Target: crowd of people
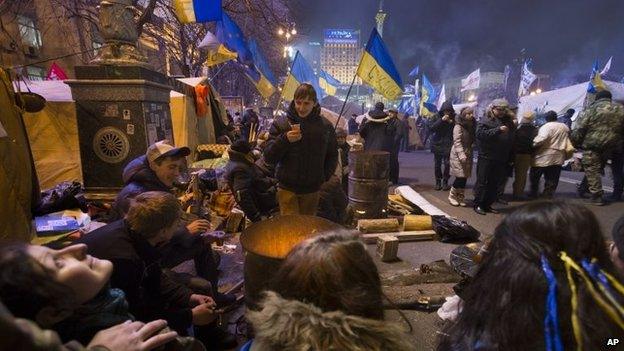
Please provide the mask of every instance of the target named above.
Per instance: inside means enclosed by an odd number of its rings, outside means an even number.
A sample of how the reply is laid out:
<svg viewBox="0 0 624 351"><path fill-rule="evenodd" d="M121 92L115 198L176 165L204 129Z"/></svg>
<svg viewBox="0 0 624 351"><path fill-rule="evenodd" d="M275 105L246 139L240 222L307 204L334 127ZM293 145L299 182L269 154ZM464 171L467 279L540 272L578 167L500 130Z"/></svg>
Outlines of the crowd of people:
<svg viewBox="0 0 624 351"><path fill-rule="evenodd" d="M588 203L600 206L605 204L601 177L609 159L614 183L613 191L608 200L621 201L624 179L623 158L624 128L624 106L613 101L609 91L598 91L593 103L579 115L572 129L570 116L574 114L575 110L569 110L561 118L553 111L548 111L542 115L545 123L538 128L535 124L536 112L526 111L518 121L516 110L504 99L496 99L489 105L483 118L477 122L472 107L464 107L457 116L450 102L443 104L437 114L428 121L431 137L431 151L434 155L435 189L449 191L448 200L452 206L466 206L465 195L467 178L471 177L474 155L477 154L476 177L474 189L474 211L479 214L498 213L493 203L508 204L503 196L508 179L513 176L513 200L521 201L539 198L552 199L557 189L562 168L566 160L571 159L576 150L582 152L582 165L586 176L578 187L579 196L589 196ZM540 178L544 178L543 189L540 193ZM452 174L456 178L450 186L449 179ZM529 192L525 193L528 174Z"/></svg>
<svg viewBox="0 0 624 351"><path fill-rule="evenodd" d="M130 162L123 171L124 186L114 202L107 224L85 235L71 245L58 249L24 243L0 246L0 341L10 349L150 350L162 347L168 350L234 349L237 339L217 323L220 312L235 302L236 296L219 292L219 258L212 250L211 223L203 218L184 222L181 203L171 189L185 167L189 149L158 142L150 146L145 154ZM582 205L553 201L534 201L512 212L499 224L481 260L477 274L457 291L461 299L456 319L445 326L437 350L489 350L592 349L624 331L624 288L620 282L624 274L624 217L613 227L613 245L608 248L595 215ZM416 350L419 342L411 342L401 327L386 320L380 274L360 237L344 230L319 235L295 245L271 280L257 309L246 311L246 317L253 328L253 338L242 346L242 350ZM605 160L620 152L624 127L624 109L600 92L594 104L581 114L572 132L549 111L546 124L538 129L532 125L534 114L525 114L518 126L506 100L495 100L482 120L476 121L473 108L462 109L457 116L451 103L446 103L429 123L437 189L449 191L449 202L455 206L466 206L465 187L472 172L475 141L478 145L477 174L474 211L491 213L510 170L515 168L514 195L522 196L528 170L532 196L537 196L537 183L543 175L547 181L542 196L549 200L556 189L561 166L572 144L584 151L583 162L592 203L598 204L596 194L602 195L599 176ZM321 115L316 92L310 84L300 84L285 115L274 119L265 142L253 146L245 137L234 141L228 149L229 159L224 176L237 203L250 221L257 222L275 214L321 215L342 224L345 219L345 181L348 159L347 131L337 130ZM379 102L358 127L365 149L389 152L390 182L398 183L398 155L406 128L393 109L386 113ZM195 274L175 272L172 268L189 259L194 262ZM256 122L250 122L249 135L256 133Z"/></svg>

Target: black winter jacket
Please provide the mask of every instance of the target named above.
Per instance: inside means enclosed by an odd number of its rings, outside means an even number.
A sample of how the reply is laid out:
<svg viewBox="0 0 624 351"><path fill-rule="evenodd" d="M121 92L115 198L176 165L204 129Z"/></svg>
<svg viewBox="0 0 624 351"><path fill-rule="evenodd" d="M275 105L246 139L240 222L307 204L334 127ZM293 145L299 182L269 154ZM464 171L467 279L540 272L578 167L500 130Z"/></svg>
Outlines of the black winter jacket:
<svg viewBox="0 0 624 351"><path fill-rule="evenodd" d="M261 170L250 160L246 158L244 154L231 150L228 151L230 159L225 168L225 178L238 204L246 215L251 221L256 222L260 220L263 214L267 215L271 210L277 207L275 185L274 180L265 176Z"/></svg>
<svg viewBox="0 0 624 351"><path fill-rule="evenodd" d="M369 151L384 151L392 153L395 148L395 140L398 130L398 119L387 117L378 119L372 118L370 120L368 116L361 122L359 133L364 140L364 150Z"/></svg>
<svg viewBox="0 0 624 351"><path fill-rule="evenodd" d="M126 165L123 171L122 176L125 185L118 195L113 205L114 216L110 220L117 220L123 218L128 211L131 199L142 193L149 191L156 191L171 192L171 189L161 182L149 166L146 156L144 155L136 158Z"/></svg>
<svg viewBox="0 0 624 351"><path fill-rule="evenodd" d="M265 162L276 165L276 177L280 187L298 194L303 194L317 192L322 184L331 177L335 170L337 163L337 152L336 137L333 125L320 114L320 108L318 104L306 118L300 118L295 111L294 102L292 102L286 116L278 116L270 127L268 144L264 151ZM293 143L288 142L286 134L291 128L291 124L300 124L302 139Z"/></svg>
<svg viewBox="0 0 624 351"><path fill-rule="evenodd" d="M515 126L510 118L504 116L502 119L485 116L477 126L476 135L479 147L479 157L486 159L503 162L510 162L513 158L513 150L515 131ZM508 131L504 133L499 128L504 125L508 127Z"/></svg>
<svg viewBox="0 0 624 351"><path fill-rule="evenodd" d="M533 139L537 136L538 132L538 128L531 123L522 123L515 132L514 149L514 154L533 154Z"/></svg>
<svg viewBox="0 0 624 351"><path fill-rule="evenodd" d="M184 286L172 280L166 275L162 273L160 262L161 256L157 249L148 242L138 233L132 231L125 220L119 220L98 229L82 237L76 242L87 244L89 253L97 258L110 260L115 265L110 281L112 287L121 289L125 292L131 313L139 320L146 322L161 318L167 320L168 326L179 332L184 332L192 323L192 314L189 300L192 292Z"/></svg>
<svg viewBox="0 0 624 351"><path fill-rule="evenodd" d="M431 138L431 152L438 155L449 156L453 143L453 131L455 123L455 115L450 116L449 122L441 120L443 116L442 111L453 110L452 102L447 101L440 107L440 112L433 117L428 122L429 128L432 133Z"/></svg>

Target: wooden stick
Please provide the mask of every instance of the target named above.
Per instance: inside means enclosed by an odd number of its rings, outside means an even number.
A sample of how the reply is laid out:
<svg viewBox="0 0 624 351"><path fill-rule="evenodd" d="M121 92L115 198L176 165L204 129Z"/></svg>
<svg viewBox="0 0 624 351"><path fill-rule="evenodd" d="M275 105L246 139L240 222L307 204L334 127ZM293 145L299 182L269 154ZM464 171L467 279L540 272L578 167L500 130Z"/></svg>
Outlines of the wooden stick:
<svg viewBox="0 0 624 351"><path fill-rule="evenodd" d="M362 234L361 237L365 243L370 244L377 242L377 238L382 235L390 235L396 237L400 242L417 241L424 241L435 240L437 234L432 230L424 230L422 231L408 231L396 232L380 233Z"/></svg>

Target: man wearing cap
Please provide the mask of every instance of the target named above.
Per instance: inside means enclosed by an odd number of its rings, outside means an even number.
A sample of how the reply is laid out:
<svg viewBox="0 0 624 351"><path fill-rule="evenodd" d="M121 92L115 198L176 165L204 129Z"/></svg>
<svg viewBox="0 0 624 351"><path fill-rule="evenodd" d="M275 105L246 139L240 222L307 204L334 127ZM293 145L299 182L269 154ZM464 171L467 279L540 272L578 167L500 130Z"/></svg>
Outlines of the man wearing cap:
<svg viewBox="0 0 624 351"><path fill-rule="evenodd" d="M531 111L525 111L516 132L514 143L514 152L515 156L514 163L514 171L513 196L514 200L524 200L524 194L528 172L531 165L533 150L533 139L537 136L538 130L536 126L534 125L535 113Z"/></svg>
<svg viewBox="0 0 624 351"><path fill-rule="evenodd" d="M571 139L575 147L582 149L583 153L582 163L587 181L587 186L591 196L589 203L600 206L604 205L601 174L607 159L621 146L624 133L624 108L621 104L612 102L612 94L608 91L602 90L596 93L595 101L579 115L576 125L571 134Z"/></svg>
<svg viewBox="0 0 624 351"><path fill-rule="evenodd" d="M251 222L257 222L261 220L263 216L268 217L271 211L277 208L275 183L272 179L265 176L262 171L254 162L251 145L245 140L238 140L233 143L228 151L229 160L225 167L225 177L237 203Z"/></svg>
<svg viewBox="0 0 624 351"><path fill-rule="evenodd" d="M364 140L364 151L385 151L391 153L393 149L396 130L396 120L383 111L385 107L382 102L376 102L374 109L370 110L360 125L359 134Z"/></svg>
<svg viewBox="0 0 624 351"><path fill-rule="evenodd" d="M145 155L132 160L124 169L122 176L125 186L118 195L113 205L113 209L117 217L112 220L122 219L127 213L132 199L138 195L150 191L161 191L171 193L174 182L180 175L181 171L186 167L186 158L190 153L190 149L186 147L177 148L169 144L168 140L163 140L149 146ZM190 259L194 259L197 274L211 283L215 299L219 304L231 302L233 296L218 294L218 276L217 265L210 245L204 243L202 237L197 235L210 229L210 222L204 219L198 219L178 229L169 243L158 248L163 256L163 265L170 268Z"/></svg>
<svg viewBox="0 0 624 351"><path fill-rule="evenodd" d="M495 99L491 104L485 115L481 120L477 127L476 136L479 147L479 151L477 167L477 182L475 188L475 198L474 211L479 214L484 215L488 212L495 213L499 212L491 207L497 197L498 186L504 177L513 153L513 143L515 131L515 126L507 111L509 105L506 99Z"/></svg>

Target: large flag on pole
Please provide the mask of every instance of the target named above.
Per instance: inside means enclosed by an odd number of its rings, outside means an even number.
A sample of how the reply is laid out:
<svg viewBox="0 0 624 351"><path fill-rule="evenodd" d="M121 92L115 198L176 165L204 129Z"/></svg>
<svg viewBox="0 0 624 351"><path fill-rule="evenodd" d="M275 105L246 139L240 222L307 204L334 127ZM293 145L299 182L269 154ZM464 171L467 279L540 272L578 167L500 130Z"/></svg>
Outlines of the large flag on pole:
<svg viewBox="0 0 624 351"><path fill-rule="evenodd" d="M371 86L384 97L390 100L398 99L402 93L402 84L400 76L384 43L381 37L374 27L359 64L356 74L365 82Z"/></svg>
<svg viewBox="0 0 624 351"><path fill-rule="evenodd" d="M601 90L606 90L606 87L603 81L602 82L601 74L598 70L598 63L596 60L592 68L592 72L590 76L590 80L588 85L587 92L591 93L595 93Z"/></svg>
<svg viewBox="0 0 624 351"><path fill-rule="evenodd" d="M436 105L436 94L435 89L425 75L423 73L422 78L422 87L421 92L420 103L419 114L424 117L429 117L433 115L437 112Z"/></svg>
<svg viewBox="0 0 624 351"><path fill-rule="evenodd" d="M531 72L529 66L532 62L529 58L524 64L522 70L521 79L518 92L518 96L520 97L528 94L530 88L533 83L537 78L535 74Z"/></svg>
<svg viewBox="0 0 624 351"><path fill-rule="evenodd" d="M319 77L319 86L324 90L327 95L334 96L336 93L338 88L342 83L336 79L324 70L321 70Z"/></svg>
<svg viewBox="0 0 624 351"><path fill-rule="evenodd" d="M251 80L264 98L267 99L275 92L277 82L265 58L261 52L256 41L252 39L249 44L249 48L252 54L254 63L254 67L247 69L249 71L258 73L257 74L247 75Z"/></svg>
<svg viewBox="0 0 624 351"><path fill-rule="evenodd" d="M238 57L237 53L233 52L229 50L221 43L218 40L209 30L206 35L197 47L205 49L209 52L208 53L206 64L209 67L217 65L227 61L234 60Z"/></svg>
<svg viewBox="0 0 624 351"><path fill-rule="evenodd" d="M222 0L173 0L174 11L181 23L188 23L217 21L221 20L223 12L222 9Z"/></svg>
<svg viewBox="0 0 624 351"><path fill-rule="evenodd" d="M249 48L246 40L240 28L224 11L221 19L223 20L218 21L216 27L216 36L219 42L225 45L225 46L229 51L237 53L238 57L238 61L248 66L253 64L253 56Z"/></svg>
<svg viewBox="0 0 624 351"><path fill-rule="evenodd" d="M319 85L319 80L314 71L299 51L297 51L282 91L282 96L285 101L289 101L293 100L295 91L300 84L304 83L308 83L312 85L316 91L319 98L322 98L323 91Z"/></svg>
<svg viewBox="0 0 624 351"><path fill-rule="evenodd" d="M468 75L466 78L462 79L461 84L461 91L471 90L478 89L480 85L480 69L477 69Z"/></svg>

